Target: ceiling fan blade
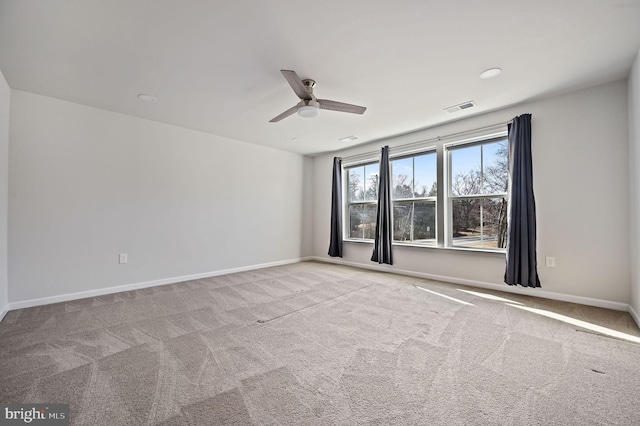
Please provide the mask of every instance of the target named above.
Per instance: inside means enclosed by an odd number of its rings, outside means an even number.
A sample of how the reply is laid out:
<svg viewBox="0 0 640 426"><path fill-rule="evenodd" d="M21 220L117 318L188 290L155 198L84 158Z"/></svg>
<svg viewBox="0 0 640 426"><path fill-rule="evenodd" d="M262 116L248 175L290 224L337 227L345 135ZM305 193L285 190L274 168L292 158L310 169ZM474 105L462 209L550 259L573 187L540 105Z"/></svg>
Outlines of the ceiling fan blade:
<svg viewBox="0 0 640 426"><path fill-rule="evenodd" d="M271 122L278 122L296 112L298 108L298 105L295 105L295 106L287 110L274 118L269 121Z"/></svg>
<svg viewBox="0 0 640 426"><path fill-rule="evenodd" d="M295 93L300 99L305 100L309 100L313 99L311 95L295 71L289 70L280 70L288 82Z"/></svg>
<svg viewBox="0 0 640 426"><path fill-rule="evenodd" d="M352 113L357 114L362 114L366 111L366 107L329 100L323 99L318 99L319 104L321 109L331 110L336 111Z"/></svg>

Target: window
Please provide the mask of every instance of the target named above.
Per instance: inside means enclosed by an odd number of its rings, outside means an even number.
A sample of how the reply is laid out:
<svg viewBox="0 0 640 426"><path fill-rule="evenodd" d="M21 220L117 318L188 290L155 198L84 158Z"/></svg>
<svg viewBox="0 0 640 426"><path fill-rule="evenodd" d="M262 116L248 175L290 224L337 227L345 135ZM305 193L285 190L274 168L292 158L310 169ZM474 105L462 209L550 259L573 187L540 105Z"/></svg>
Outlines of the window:
<svg viewBox="0 0 640 426"><path fill-rule="evenodd" d="M507 196L508 174L508 145L505 128L486 136L480 135L448 144L430 145L424 142L396 148L390 155L393 240L395 244L503 251L506 246L508 205ZM346 185L344 235L346 239L369 241L374 239L376 222L379 170L379 163L365 159L366 163L345 166Z"/></svg>
<svg viewBox="0 0 640 426"><path fill-rule="evenodd" d="M502 138L470 144L451 146L447 148L449 169L448 198L449 202L448 227L450 237L449 244L454 247L461 247L491 249L502 249L506 247L507 217L508 148L506 139Z"/></svg>
<svg viewBox="0 0 640 426"><path fill-rule="evenodd" d="M372 163L345 168L346 174L346 186L348 194L346 198L347 221L346 222L347 238L352 239L373 239L375 234L379 164L377 163Z"/></svg>
<svg viewBox="0 0 640 426"><path fill-rule="evenodd" d="M420 244L436 244L436 204L437 190L436 167L436 151L391 160L393 220L393 237L396 242L408 242Z"/></svg>

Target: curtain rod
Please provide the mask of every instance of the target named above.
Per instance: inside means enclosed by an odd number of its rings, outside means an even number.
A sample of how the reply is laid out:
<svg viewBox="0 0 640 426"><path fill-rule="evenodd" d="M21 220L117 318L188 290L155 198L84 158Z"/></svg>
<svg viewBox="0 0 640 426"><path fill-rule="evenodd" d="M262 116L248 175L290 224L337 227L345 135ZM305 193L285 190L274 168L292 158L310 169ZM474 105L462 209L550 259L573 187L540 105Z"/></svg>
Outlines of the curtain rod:
<svg viewBox="0 0 640 426"><path fill-rule="evenodd" d="M447 134L443 136L437 136L427 139L395 147L390 147L391 152L396 148L409 148L413 145L421 145L444 140L459 136L476 133L495 128L503 127L512 122L512 120L502 122L474 129ZM378 154L379 154L379 150L377 151L371 151L346 157L342 157L343 162L352 162L369 158ZM403 135L397 135L394 137L401 136Z"/></svg>

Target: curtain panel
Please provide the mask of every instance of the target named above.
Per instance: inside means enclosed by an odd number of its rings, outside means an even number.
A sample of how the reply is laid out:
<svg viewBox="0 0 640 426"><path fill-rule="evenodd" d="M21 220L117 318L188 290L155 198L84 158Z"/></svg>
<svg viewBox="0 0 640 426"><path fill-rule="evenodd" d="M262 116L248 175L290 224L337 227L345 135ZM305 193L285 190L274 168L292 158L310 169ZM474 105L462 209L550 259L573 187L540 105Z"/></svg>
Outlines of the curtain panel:
<svg viewBox="0 0 640 426"><path fill-rule="evenodd" d="M381 151L381 156L379 170L379 177L378 198L375 235L374 242L374 248L371 261L393 265L392 254L392 219L391 190L389 156L389 146L384 146Z"/></svg>
<svg viewBox="0 0 640 426"><path fill-rule="evenodd" d="M328 255L332 257L342 257L343 246L342 229L342 165L341 158L337 157L334 157L333 166L332 189L331 211L330 240Z"/></svg>
<svg viewBox="0 0 640 426"><path fill-rule="evenodd" d="M511 285L519 285L527 287L541 287L537 271L536 242L536 216L535 201L533 189L533 177L531 147L531 114L524 114L514 118L508 126L509 166L509 207L506 258L505 283Z"/></svg>

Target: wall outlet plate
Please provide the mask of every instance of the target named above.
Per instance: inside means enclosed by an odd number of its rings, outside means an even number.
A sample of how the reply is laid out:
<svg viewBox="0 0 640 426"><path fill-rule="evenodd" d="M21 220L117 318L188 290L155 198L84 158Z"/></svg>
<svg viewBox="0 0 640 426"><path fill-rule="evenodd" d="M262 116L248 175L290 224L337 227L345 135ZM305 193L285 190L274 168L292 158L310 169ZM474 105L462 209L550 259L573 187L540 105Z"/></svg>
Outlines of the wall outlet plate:
<svg viewBox="0 0 640 426"><path fill-rule="evenodd" d="M545 263L546 267L554 267L556 266L555 257L553 257L547 256L545 259Z"/></svg>
<svg viewBox="0 0 640 426"><path fill-rule="evenodd" d="M119 254L119 263L122 264L126 264L128 261L128 254L126 253L123 253Z"/></svg>

